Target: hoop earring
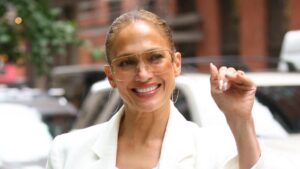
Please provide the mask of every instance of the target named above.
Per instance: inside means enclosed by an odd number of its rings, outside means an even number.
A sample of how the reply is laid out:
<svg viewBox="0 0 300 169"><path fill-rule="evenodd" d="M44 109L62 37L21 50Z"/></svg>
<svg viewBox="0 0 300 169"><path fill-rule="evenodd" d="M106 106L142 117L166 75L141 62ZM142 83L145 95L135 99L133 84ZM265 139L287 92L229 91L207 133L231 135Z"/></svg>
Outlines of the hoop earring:
<svg viewBox="0 0 300 169"><path fill-rule="evenodd" d="M175 89L172 94L171 99L174 103L176 103L178 99L179 95L179 90L177 89ZM176 92L175 101L174 98L174 94L175 90Z"/></svg>
<svg viewBox="0 0 300 169"><path fill-rule="evenodd" d="M110 89L109 90L109 94L108 98L111 98L112 94L114 89L112 88Z"/></svg>

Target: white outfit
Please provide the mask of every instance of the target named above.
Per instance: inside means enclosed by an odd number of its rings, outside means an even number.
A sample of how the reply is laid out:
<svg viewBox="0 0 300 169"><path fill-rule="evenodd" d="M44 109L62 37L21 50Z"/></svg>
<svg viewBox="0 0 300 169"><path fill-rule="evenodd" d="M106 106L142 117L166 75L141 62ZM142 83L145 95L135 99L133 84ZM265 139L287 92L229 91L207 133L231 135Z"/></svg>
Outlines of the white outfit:
<svg viewBox="0 0 300 169"><path fill-rule="evenodd" d="M232 134L228 131L222 131L219 129L210 129L200 128L195 124L184 119L184 118L171 102L171 110L163 142L159 163L159 169L233 169L237 168L238 164L236 156L236 149ZM47 165L47 169L116 169L116 157L119 125L123 112L123 107L107 122L84 129L79 130L56 137L53 142ZM261 169L264 163L262 159L259 160L252 169Z"/></svg>

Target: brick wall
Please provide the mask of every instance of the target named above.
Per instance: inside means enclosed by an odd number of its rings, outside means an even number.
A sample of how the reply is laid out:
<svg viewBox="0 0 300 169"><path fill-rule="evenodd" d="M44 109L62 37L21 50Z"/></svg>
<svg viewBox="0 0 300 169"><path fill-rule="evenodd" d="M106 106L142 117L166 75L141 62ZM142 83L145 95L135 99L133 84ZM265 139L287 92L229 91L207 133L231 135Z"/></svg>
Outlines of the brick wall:
<svg viewBox="0 0 300 169"><path fill-rule="evenodd" d="M109 17L108 6L107 1L101 0L91 0L89 1L83 1L78 3L78 11L77 18L79 30L78 29L78 34L81 38L89 41L90 43L90 47L97 47L97 46L101 47L104 43L105 39L105 34L107 30L107 26L109 21ZM82 46L79 50L79 57L78 62L81 64L86 64L97 63L97 61L95 61L91 58L89 48L86 46Z"/></svg>
<svg viewBox="0 0 300 169"><path fill-rule="evenodd" d="M289 0L288 3L289 1L288 8L288 18L289 20L288 24L289 30L291 30L300 29L300 20L299 15L300 17L300 11L299 9L300 5L300 1L298 0Z"/></svg>

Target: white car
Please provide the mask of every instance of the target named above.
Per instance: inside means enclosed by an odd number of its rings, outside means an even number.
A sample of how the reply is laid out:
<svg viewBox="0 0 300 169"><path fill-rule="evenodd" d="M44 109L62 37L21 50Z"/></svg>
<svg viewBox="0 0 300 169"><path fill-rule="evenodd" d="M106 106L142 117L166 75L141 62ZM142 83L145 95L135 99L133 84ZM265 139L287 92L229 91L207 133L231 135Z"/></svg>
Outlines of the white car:
<svg viewBox="0 0 300 169"><path fill-rule="evenodd" d="M55 97L40 89L32 88L14 88L0 87L0 169L45 169L48 154L52 140L56 135L68 132L71 128L77 112L74 106L67 101L64 97ZM58 91L51 89L52 94Z"/></svg>
<svg viewBox="0 0 300 169"><path fill-rule="evenodd" d="M0 103L0 133L1 137L0 142L0 169L45 169L46 162L52 139L52 137L48 129L48 126L43 122L41 118L41 114L35 109L24 105L12 103Z"/></svg>
<svg viewBox="0 0 300 169"><path fill-rule="evenodd" d="M257 135L264 146L262 147L275 156L283 156L283 159L287 159L296 168L300 168L300 101L300 73L290 73L255 72L246 74L258 85L257 97L253 109L253 114ZM176 89L171 99L175 102L175 105L184 116L187 119L196 123L202 127L215 127L228 128L224 115L218 108L212 98L210 92L210 88L209 75L201 73L184 73L176 79ZM85 101L75 124L75 129L82 128L107 121L117 110L122 104L121 100L118 94L117 90L111 88L107 80L103 80L93 85Z"/></svg>
<svg viewBox="0 0 300 169"><path fill-rule="evenodd" d="M43 90L35 88L29 88L25 87L19 88L14 88L0 87L0 103L12 103L17 104L24 105L28 107L35 108L40 114L43 121L47 124L52 135L55 136L69 131L72 127L73 122L77 115L77 110L74 105L69 102L65 97L61 96L57 96L57 93L61 93L61 90L57 89L52 89L47 92ZM1 111L1 106L0 109Z"/></svg>
<svg viewBox="0 0 300 169"><path fill-rule="evenodd" d="M187 73L180 76L176 79L176 89L171 99L175 102L175 105L187 119L196 123L201 127L221 125L226 124L223 113L216 106L211 96L210 91L209 75L201 73ZM254 73L246 73L250 78L254 80L258 87L257 98L254 106L253 113L256 125L256 129L259 136L264 137L284 137L293 130L300 131L299 122L290 126L285 125L283 120L279 118L286 118L278 115L279 112L272 112L269 107L260 102L265 102L266 98L273 96L263 96L268 94L265 89L274 89L278 91L278 88L288 87L296 87L297 92L300 92L300 73L276 73L256 72ZM102 80L93 85L80 111L79 117L75 124L75 128L81 128L107 121L122 104L118 94L117 90L111 88L107 80ZM294 100L294 106L300 106L300 101ZM299 112L297 117L300 122ZM285 93L277 93L283 95Z"/></svg>

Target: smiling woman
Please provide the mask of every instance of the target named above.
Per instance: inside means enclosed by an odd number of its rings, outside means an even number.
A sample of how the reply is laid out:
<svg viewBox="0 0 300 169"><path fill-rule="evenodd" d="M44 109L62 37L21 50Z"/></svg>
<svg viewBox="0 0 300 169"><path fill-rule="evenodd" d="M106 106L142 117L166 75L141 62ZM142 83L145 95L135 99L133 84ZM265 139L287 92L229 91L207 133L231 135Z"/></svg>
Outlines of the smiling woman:
<svg viewBox="0 0 300 169"><path fill-rule="evenodd" d="M125 13L115 20L112 24L106 38L106 54L108 63L104 68L107 77L111 86L117 89L121 97L123 105L120 109L108 122L60 136L55 138L48 162L47 169L106 169L110 168L133 169L148 169L155 168L166 169L187 168L191 169L240 168L245 169L254 168L259 169L265 167L264 159L261 155L260 148L257 140L252 117L252 109L256 88L254 83L244 74L232 68L222 67L218 69L212 64L210 65L211 71L211 93L219 108L223 111L232 134L215 130L201 129L196 125L186 120L175 107L170 99L175 86L175 80L181 71L181 53L176 51L174 45L170 28L165 21L153 13L142 10ZM228 83L226 90L220 90L219 83L221 79ZM222 145L218 142L222 139Z"/></svg>

